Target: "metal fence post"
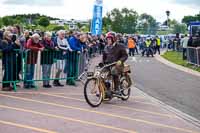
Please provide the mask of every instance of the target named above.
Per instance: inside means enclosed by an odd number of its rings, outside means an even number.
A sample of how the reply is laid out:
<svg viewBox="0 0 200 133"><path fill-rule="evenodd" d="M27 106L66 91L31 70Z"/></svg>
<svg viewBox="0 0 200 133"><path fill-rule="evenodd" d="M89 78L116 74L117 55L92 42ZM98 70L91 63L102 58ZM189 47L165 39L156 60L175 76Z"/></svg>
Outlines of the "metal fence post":
<svg viewBox="0 0 200 133"><path fill-rule="evenodd" d="M197 50L197 64L200 68L200 47L199 47L195 50Z"/></svg>

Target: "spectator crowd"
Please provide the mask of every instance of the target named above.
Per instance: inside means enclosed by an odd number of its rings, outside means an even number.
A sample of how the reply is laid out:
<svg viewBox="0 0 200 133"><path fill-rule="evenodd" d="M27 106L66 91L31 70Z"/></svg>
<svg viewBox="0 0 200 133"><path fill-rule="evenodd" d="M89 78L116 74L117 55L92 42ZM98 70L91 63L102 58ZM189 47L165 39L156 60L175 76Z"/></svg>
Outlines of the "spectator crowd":
<svg viewBox="0 0 200 133"><path fill-rule="evenodd" d="M105 35L98 36L94 36L89 33L85 33L77 31L68 31L62 30L55 32L46 32L22 30L19 25L10 26L0 31L0 46L2 62L3 75L2 84L2 91L9 91L13 90L14 84L17 81L21 81L23 77L24 86L23 87L27 89L35 88L34 77L35 69L39 56L38 52L42 52L41 53L40 63L42 68L42 73L43 87L48 88L52 87L49 80L51 75L52 69L52 65L55 64L56 70L54 80L52 85L61 87L65 86L58 80L61 78L61 72L65 73L67 81L66 80L66 84L71 85L75 85L75 79L70 78L68 79L67 77L74 77L78 70L75 70L75 72L69 72L69 64L74 70L79 64L77 58L72 58L72 55L83 55L88 57L82 58L85 62L89 59L95 56L96 53L102 54L104 49L105 43ZM23 68L24 64L26 66L23 73ZM69 61L69 56L71 58Z"/></svg>

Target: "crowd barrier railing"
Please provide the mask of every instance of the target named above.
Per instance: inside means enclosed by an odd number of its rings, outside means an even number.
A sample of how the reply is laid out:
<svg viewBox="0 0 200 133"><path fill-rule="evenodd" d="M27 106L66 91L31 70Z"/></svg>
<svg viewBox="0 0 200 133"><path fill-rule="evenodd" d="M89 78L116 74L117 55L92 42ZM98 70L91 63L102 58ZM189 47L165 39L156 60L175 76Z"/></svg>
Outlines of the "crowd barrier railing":
<svg viewBox="0 0 200 133"><path fill-rule="evenodd" d="M200 66L200 47L194 48L196 47L188 47L187 50L187 60L189 64L191 64L195 65Z"/></svg>
<svg viewBox="0 0 200 133"><path fill-rule="evenodd" d="M19 50L15 50L11 52L0 52L1 61L1 65L2 69L1 74L2 75L0 80L2 84L2 87L13 86L14 90L17 91L17 83L19 83L23 82L24 87L27 86L35 86L35 89L38 89L36 82L43 82L43 84L48 84L50 81L55 80L65 80L66 82L69 80L77 80L79 76L83 74L85 71L87 67L88 61L88 52L82 52L82 53L74 51L72 52L68 51L54 50L34 51L30 50L23 51L23 52Z"/></svg>
<svg viewBox="0 0 200 133"><path fill-rule="evenodd" d="M23 53L19 50L14 50L10 51L0 51L1 62L0 60L1 71L0 72L2 76L1 77L0 82L2 83L2 87L5 88L5 87L9 88L9 87L13 86L14 90L16 91L17 86L16 88L17 83L21 82L23 78L23 74L22 72L23 66L22 68L23 60Z"/></svg>

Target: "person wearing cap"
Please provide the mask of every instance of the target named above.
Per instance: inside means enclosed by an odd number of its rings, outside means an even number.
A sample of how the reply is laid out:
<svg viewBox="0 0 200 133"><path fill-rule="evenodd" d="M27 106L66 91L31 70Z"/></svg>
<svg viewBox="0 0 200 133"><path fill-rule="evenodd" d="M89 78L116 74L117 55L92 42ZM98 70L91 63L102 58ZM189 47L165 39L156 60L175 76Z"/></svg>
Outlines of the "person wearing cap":
<svg viewBox="0 0 200 133"><path fill-rule="evenodd" d="M119 95L121 94L119 90L120 90L119 85L120 81L119 80L119 76L122 72L124 63L128 58L128 54L126 50L126 47L122 44L121 44L118 42L116 42L115 34L113 33L108 33L106 39L107 39L107 43L103 56L103 62L104 64L108 64L116 62L116 65L112 68L111 72L112 76L113 76L115 89L117 94Z"/></svg>
<svg viewBox="0 0 200 133"><path fill-rule="evenodd" d="M1 43L0 48L1 49L3 54L2 57L2 61L4 71L3 80L3 86L2 91L12 91L13 89L13 87L11 85L11 81L14 82L17 80L17 70L16 66L17 64L16 59L17 61L17 55L15 51L14 50L19 48L19 44L20 45L18 41L13 42L12 40L13 34L9 31L5 31L3 35L2 45Z"/></svg>

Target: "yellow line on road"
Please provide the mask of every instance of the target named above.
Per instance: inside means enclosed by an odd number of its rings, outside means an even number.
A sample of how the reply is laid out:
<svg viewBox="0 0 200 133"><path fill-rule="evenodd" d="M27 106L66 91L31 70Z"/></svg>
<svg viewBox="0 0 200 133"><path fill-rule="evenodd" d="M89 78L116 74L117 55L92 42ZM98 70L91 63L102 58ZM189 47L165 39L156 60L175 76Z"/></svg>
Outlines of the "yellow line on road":
<svg viewBox="0 0 200 133"><path fill-rule="evenodd" d="M46 130L47 129L42 129L30 126L16 123L5 121L0 120L0 123L3 124L17 127L22 128L29 129L35 131L37 131L43 133L55 133L57 132Z"/></svg>
<svg viewBox="0 0 200 133"><path fill-rule="evenodd" d="M124 109L131 110L139 112L147 113L153 115L161 116L163 117L176 118L180 118L174 115L163 114L155 112L147 111L145 110L132 108L123 106L113 105L110 104L109 106L114 106L112 107L120 108ZM40 94L45 95L55 97L67 99L74 100L82 102L86 102L85 101L84 99L73 98L64 96L56 95L49 94L43 93Z"/></svg>
<svg viewBox="0 0 200 133"><path fill-rule="evenodd" d="M129 107L116 105L109 105L111 106L123 109L131 110L134 111L146 113L154 115L156 115L164 117L175 118L180 118L175 115L171 115L159 113L150 111L143 110L141 109L137 109Z"/></svg>
<svg viewBox="0 0 200 133"><path fill-rule="evenodd" d="M103 128L110 129L123 132L128 133L137 133L134 131L128 130L120 128L115 127L102 124L95 123L93 122L85 121L81 120L68 117L61 116L52 114L45 113L31 110L29 110L21 108L11 107L3 105L0 105L0 108L9 109L23 112L30 113L43 116L54 118L61 119L63 120L76 122L78 123L90 125Z"/></svg>
<svg viewBox="0 0 200 133"><path fill-rule="evenodd" d="M65 96L55 95L47 93L41 93L41 95L51 96L61 98L73 100L78 101L85 102L85 100L84 99L74 98Z"/></svg>
<svg viewBox="0 0 200 133"><path fill-rule="evenodd" d="M141 96L132 96L129 98L134 99L145 99L145 97Z"/></svg>
<svg viewBox="0 0 200 133"><path fill-rule="evenodd" d="M54 93L49 93L47 94L52 94L64 96L72 95L75 96L84 96L84 94L82 93L59 93L61 94L57 93L58 94ZM145 99L145 97L143 96L130 96L131 99Z"/></svg>
<svg viewBox="0 0 200 133"><path fill-rule="evenodd" d="M35 95L39 94L38 95L46 92L35 92L31 91L27 92L6 92L0 91L0 94L37 94ZM84 96L83 93L61 93L55 92L51 92L49 93L45 93L47 94L51 94L65 96L66 95L67 96L71 95L76 96ZM134 99L146 99L142 96L132 96L129 98ZM145 102L144 104L146 104Z"/></svg>
<svg viewBox="0 0 200 133"><path fill-rule="evenodd" d="M154 106L159 106L153 103L150 103L138 101L134 100L134 102L142 104Z"/></svg>
<svg viewBox="0 0 200 133"><path fill-rule="evenodd" d="M82 99L69 97L65 96L57 95L46 93L40 93L41 95L45 95L57 97L61 98L74 100L79 101L85 102L86 101ZM142 102L138 101L134 101L134 102L144 104L155 106L157 106L157 105L150 103Z"/></svg>
<svg viewBox="0 0 200 133"><path fill-rule="evenodd" d="M184 132L191 133L197 133L197 132L190 130L182 128L180 128L172 126L167 125L154 122L144 120L140 119L136 119L128 117L115 114L107 113L106 112L94 111L90 109L86 109L77 107L69 106L53 103L36 100L31 99L23 98L12 96L11 96L0 94L0 96L7 97L15 99L17 99L25 101L34 102L42 104L50 105L53 106L66 108L71 109L82 111L86 112L93 113L105 116L113 117L114 118L118 118L124 120L134 121L149 125L157 126L159 127L172 129Z"/></svg>
<svg viewBox="0 0 200 133"><path fill-rule="evenodd" d="M0 94L39 94L43 92L41 92L0 92ZM59 93L53 92L51 93L47 93L49 94L62 95L67 94L65 93Z"/></svg>

